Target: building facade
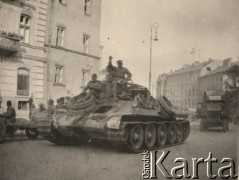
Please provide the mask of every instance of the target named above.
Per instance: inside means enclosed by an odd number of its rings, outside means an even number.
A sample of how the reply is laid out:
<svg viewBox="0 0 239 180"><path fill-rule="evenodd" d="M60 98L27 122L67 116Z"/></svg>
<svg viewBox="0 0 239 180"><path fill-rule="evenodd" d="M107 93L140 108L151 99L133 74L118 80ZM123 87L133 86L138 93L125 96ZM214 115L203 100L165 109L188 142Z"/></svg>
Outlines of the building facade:
<svg viewBox="0 0 239 180"><path fill-rule="evenodd" d="M100 26L101 0L94 1L90 0L73 1L63 0L0 0L0 82L0 95L2 99L2 110L6 111L6 101L10 99L17 112L17 117L23 117L28 118L29 112L29 106L28 101L32 94L34 95L34 102L37 107L41 103L46 104L47 99L51 98L55 100L62 96L71 96L79 93L84 85L90 80L92 73L97 73L101 54L100 41Z"/></svg>
<svg viewBox="0 0 239 180"><path fill-rule="evenodd" d="M101 52L100 41L100 29L101 7L101 0L95 1L91 0L71 1L65 0L48 1L49 12L48 27L49 28L47 37L46 46L48 49L48 55L47 59L49 60L48 78L48 87L49 91L48 98L56 99L62 96L72 96L80 93L82 89L91 78L91 75L98 72L100 61Z"/></svg>
<svg viewBox="0 0 239 180"><path fill-rule="evenodd" d="M198 80L202 73L204 74L208 73L208 71L204 69L214 69L221 65L216 60L208 59L210 60L200 63L197 61L190 65L185 65L181 68L164 75L160 75L157 82L157 97L161 95L168 97L171 102L177 107L182 109L191 108L195 109L200 96L199 93L199 82Z"/></svg>
<svg viewBox="0 0 239 180"><path fill-rule="evenodd" d="M200 77L199 80L199 93L201 98L199 99L200 103L203 99L203 95L205 91L211 90L228 91L238 88L239 84L238 85L239 69L238 62L231 63L231 59L227 59L223 61L223 65L214 70L207 74Z"/></svg>
<svg viewBox="0 0 239 180"><path fill-rule="evenodd" d="M0 61L1 59L0 68L0 79L1 83L0 88L0 95L2 99L2 104L3 110L6 110L6 101L10 99L17 112L17 116L28 118L29 111L28 100L32 93L34 96L34 101L38 103L46 101L46 91L45 87L46 83L46 48L44 47L47 15L47 0L34 0L24 1L14 0L10 1L4 0L0 2Z"/></svg>

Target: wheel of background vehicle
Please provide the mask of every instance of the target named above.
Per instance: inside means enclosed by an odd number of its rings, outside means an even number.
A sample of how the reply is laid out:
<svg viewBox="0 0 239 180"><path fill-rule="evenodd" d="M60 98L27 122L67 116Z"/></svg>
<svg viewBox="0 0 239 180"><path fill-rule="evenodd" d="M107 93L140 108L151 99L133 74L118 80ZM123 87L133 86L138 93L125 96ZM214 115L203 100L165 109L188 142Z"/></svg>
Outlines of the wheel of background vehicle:
<svg viewBox="0 0 239 180"><path fill-rule="evenodd" d="M37 129L26 129L25 132L26 136L30 139L36 139L38 137L39 133Z"/></svg>
<svg viewBox="0 0 239 180"><path fill-rule="evenodd" d="M159 100L159 102L162 107L170 116L174 116L175 114L175 112L173 110L173 106L171 102L164 96L160 96L158 100Z"/></svg>
<svg viewBox="0 0 239 180"><path fill-rule="evenodd" d="M201 120L200 123L200 131L204 131L205 130L205 126L203 122Z"/></svg>
<svg viewBox="0 0 239 180"><path fill-rule="evenodd" d="M131 150L135 152L138 152L141 148L143 144L144 140L144 133L143 129L141 125L133 125L130 130L129 137L128 142L129 140L129 145Z"/></svg>
<svg viewBox="0 0 239 180"><path fill-rule="evenodd" d="M158 144L161 146L165 146L167 142L167 128L166 124L160 124L158 127L157 132Z"/></svg>
<svg viewBox="0 0 239 180"><path fill-rule="evenodd" d="M168 128L168 140L169 144L174 144L176 140L177 134L176 125L174 124L170 124Z"/></svg>
<svg viewBox="0 0 239 180"><path fill-rule="evenodd" d="M183 124L183 141L187 139L190 133L190 125L188 121L187 123Z"/></svg>
<svg viewBox="0 0 239 180"><path fill-rule="evenodd" d="M0 121L0 143L3 141L6 135L6 126L4 122L2 121Z"/></svg>
<svg viewBox="0 0 239 180"><path fill-rule="evenodd" d="M182 124L177 124L176 129L176 142L181 143L183 140L183 128Z"/></svg>
<svg viewBox="0 0 239 180"><path fill-rule="evenodd" d="M154 125L150 124L151 125L147 125L145 128L144 137L145 146L149 149L153 148L156 142L156 130Z"/></svg>
<svg viewBox="0 0 239 180"><path fill-rule="evenodd" d="M228 129L228 123L229 125L228 121L224 121L223 124L223 130L225 133Z"/></svg>

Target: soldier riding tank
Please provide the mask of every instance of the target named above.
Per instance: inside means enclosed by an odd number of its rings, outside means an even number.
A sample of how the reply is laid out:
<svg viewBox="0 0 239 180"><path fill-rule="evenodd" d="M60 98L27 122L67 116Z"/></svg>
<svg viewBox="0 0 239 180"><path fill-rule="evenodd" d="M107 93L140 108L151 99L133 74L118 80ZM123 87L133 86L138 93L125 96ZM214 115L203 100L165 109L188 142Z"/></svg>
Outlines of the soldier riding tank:
<svg viewBox="0 0 239 180"><path fill-rule="evenodd" d="M189 135L190 131L190 125L186 114L180 113L176 110L168 99L163 96L157 100L153 98L146 87L128 82L125 91L125 95L118 95L121 90L121 82L112 82L117 84L117 99L113 98L112 84L107 81L102 81L101 93L95 94L84 92L77 96L73 97L67 101L63 101L55 107L54 112L50 113L46 111L39 112L33 116L38 120L38 130L42 136L51 142L62 145L69 145L81 142L87 141L92 138L107 140L114 146L121 149L126 149L135 152L140 152L144 150L151 150L179 144L183 143Z"/></svg>

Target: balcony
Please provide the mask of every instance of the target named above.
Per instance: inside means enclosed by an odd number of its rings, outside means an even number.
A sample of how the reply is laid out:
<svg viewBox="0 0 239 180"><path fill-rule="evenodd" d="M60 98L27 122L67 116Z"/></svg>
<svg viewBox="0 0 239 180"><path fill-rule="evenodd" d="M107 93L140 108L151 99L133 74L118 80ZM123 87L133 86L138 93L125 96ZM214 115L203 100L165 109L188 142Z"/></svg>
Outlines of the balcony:
<svg viewBox="0 0 239 180"><path fill-rule="evenodd" d="M8 34L4 33L1 33L0 31L0 54L9 54L16 53L20 51L20 43L19 45L20 37L18 35L9 33Z"/></svg>

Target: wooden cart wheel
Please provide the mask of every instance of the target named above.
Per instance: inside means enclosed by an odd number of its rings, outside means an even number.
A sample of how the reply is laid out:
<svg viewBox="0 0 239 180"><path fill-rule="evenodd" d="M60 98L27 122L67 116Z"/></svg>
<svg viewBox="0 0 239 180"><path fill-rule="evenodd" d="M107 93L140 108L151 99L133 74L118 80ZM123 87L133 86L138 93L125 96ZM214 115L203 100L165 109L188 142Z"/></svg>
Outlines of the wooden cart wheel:
<svg viewBox="0 0 239 180"><path fill-rule="evenodd" d="M36 139L38 137L39 133L37 129L26 129L25 132L26 136L30 139Z"/></svg>
<svg viewBox="0 0 239 180"><path fill-rule="evenodd" d="M6 124L4 123L5 122L0 120L0 143L3 142L4 138L5 140L6 132Z"/></svg>

